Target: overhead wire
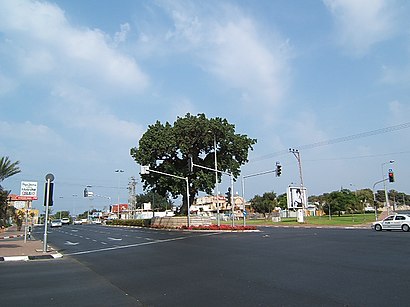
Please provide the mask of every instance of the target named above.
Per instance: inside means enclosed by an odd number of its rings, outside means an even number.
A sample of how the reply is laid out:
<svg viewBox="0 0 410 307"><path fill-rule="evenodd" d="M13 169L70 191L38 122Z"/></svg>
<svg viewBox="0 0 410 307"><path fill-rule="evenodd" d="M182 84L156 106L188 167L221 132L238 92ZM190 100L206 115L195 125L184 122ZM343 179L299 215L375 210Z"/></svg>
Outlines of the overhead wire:
<svg viewBox="0 0 410 307"><path fill-rule="evenodd" d="M299 150L306 150L338 143L345 142L353 140L386 133L395 131L405 129L410 127L410 122L378 129L356 134L351 135L337 138L313 143L299 146L291 148L296 148ZM250 163L264 160L286 154L289 152L288 149L286 149L269 154L254 158L249 161Z"/></svg>

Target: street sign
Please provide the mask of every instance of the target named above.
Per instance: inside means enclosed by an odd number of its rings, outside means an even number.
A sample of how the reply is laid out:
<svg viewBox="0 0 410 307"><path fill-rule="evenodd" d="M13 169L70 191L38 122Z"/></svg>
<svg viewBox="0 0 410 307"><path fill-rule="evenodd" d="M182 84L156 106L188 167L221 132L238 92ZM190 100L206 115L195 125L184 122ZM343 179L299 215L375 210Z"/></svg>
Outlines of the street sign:
<svg viewBox="0 0 410 307"><path fill-rule="evenodd" d="M37 200L37 189L38 183L36 182L22 181L21 183L21 187L20 196L24 196L28 197L33 200Z"/></svg>
<svg viewBox="0 0 410 307"><path fill-rule="evenodd" d="M26 205L26 202L24 201L14 201L13 205L15 209L24 209Z"/></svg>

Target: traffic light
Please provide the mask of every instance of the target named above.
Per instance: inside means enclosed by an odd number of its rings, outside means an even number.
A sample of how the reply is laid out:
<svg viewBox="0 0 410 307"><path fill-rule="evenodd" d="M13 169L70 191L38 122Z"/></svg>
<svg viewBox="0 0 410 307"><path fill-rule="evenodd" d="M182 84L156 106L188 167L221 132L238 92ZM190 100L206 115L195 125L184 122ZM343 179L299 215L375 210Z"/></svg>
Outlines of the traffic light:
<svg viewBox="0 0 410 307"><path fill-rule="evenodd" d="M49 206L53 206L53 187L54 183L52 182L46 182L45 186L45 190L44 205L45 207L47 204L47 191L49 188L48 194L48 204ZM49 187L48 186L49 183Z"/></svg>
<svg viewBox="0 0 410 307"><path fill-rule="evenodd" d="M226 193L225 193L226 195L228 205L229 204L231 204L231 187L229 187Z"/></svg>
<svg viewBox="0 0 410 307"><path fill-rule="evenodd" d="M192 155L189 155L188 158L188 168L190 173L193 173L193 159Z"/></svg>
<svg viewBox="0 0 410 307"><path fill-rule="evenodd" d="M394 178L394 173L392 169L389 169L388 178L389 178L389 182L393 182L395 181Z"/></svg>
<svg viewBox="0 0 410 307"><path fill-rule="evenodd" d="M276 162L276 176L279 177L281 176L282 169L282 165L281 167L280 162Z"/></svg>
<svg viewBox="0 0 410 307"><path fill-rule="evenodd" d="M88 197L88 191L86 187L84 190L84 197Z"/></svg>

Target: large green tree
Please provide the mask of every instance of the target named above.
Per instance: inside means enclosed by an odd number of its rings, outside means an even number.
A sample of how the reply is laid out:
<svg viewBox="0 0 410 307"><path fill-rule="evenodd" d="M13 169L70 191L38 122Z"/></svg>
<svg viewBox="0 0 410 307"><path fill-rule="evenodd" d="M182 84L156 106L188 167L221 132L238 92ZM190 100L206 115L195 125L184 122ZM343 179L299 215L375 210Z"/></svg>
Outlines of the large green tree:
<svg viewBox="0 0 410 307"><path fill-rule="evenodd" d="M151 169L189 179L189 196L191 205L199 190L211 194L215 184L215 173L195 166L192 173L189 169L188 164L190 155L194 164L214 169L214 140L216 144L216 152L218 161L218 170L232 174L235 179L240 175L240 166L248 162L248 152L256 142L256 139L252 139L245 135L235 133L235 126L224 119L218 117L209 119L204 114L192 115L188 113L183 117L178 117L174 124L157 122L149 127L140 140L138 147L131 148L130 154L139 165L148 165ZM152 172L141 175L145 188L164 196L169 192L173 198L183 195L183 206L181 212L185 214L187 212L186 181ZM220 174L217 180L221 180Z"/></svg>

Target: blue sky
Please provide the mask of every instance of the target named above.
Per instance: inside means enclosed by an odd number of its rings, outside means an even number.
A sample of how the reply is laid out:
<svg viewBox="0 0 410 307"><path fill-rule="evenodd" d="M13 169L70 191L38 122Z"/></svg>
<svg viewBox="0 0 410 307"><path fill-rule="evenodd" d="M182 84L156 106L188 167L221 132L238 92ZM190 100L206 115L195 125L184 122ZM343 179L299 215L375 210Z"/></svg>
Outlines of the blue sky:
<svg viewBox="0 0 410 307"><path fill-rule="evenodd" d="M39 199L34 205L40 208L45 174L52 172L55 177L55 209L83 211L91 204L81 196L85 185L92 185L95 194L103 196L94 198L92 205L98 208L109 205L108 196L114 204L119 197L122 203L127 199L127 184L131 176L138 178L137 192L142 193L138 166L129 155L130 148L138 145L138 141L149 125L157 121L173 123L179 115L204 113L209 117L222 117L236 125L237 131L258 140L242 173L246 175L273 169L276 160L283 164L283 175L278 179L272 174L246 179L246 198L269 191L283 194L289 184L299 182L297 161L287 148L300 148L304 183L310 194L320 194L343 188L358 189L369 188L382 177L382 164L393 159L396 182L387 188L409 193L410 165L409 161L410 83L410 5L409 1L357 0L291 1L126 1L91 0L85 1L61 0L50 1L2 0L0 7L0 153L14 161L19 159L22 172L4 181L1 185L19 195L21 181L39 181ZM224 178L221 191L229 185L229 178ZM233 190L242 191L238 182ZM124 173L115 173L115 169L123 169ZM402 125L393 129L379 129Z"/></svg>

